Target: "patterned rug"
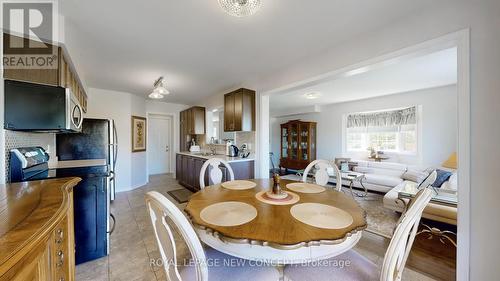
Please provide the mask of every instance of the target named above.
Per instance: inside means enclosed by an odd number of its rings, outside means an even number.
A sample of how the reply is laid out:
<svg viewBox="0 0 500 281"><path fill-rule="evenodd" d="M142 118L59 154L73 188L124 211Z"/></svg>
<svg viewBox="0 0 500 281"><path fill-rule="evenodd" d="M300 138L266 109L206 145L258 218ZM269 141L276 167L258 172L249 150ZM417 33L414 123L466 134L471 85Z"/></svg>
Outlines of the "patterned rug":
<svg viewBox="0 0 500 281"><path fill-rule="evenodd" d="M369 192L366 197L354 197L354 198L362 208L366 211L367 215L367 222L368 224L367 231L383 236L387 238L391 238L395 227L397 223L399 218L399 214L391 210L387 209L383 206L383 194L373 192ZM295 175L287 175L280 178L285 179L298 181L301 181L301 178ZM347 195L351 196L349 188L343 185L342 190Z"/></svg>

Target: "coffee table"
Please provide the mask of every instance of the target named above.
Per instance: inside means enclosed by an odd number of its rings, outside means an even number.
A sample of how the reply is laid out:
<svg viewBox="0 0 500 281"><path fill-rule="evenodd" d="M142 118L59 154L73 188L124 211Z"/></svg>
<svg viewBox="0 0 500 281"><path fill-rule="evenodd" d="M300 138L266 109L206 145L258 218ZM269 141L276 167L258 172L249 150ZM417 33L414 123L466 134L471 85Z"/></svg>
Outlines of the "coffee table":
<svg viewBox="0 0 500 281"><path fill-rule="evenodd" d="M347 181L349 184L350 191L352 196L362 197L366 197L368 193L368 189L364 186L363 182L365 178L365 174L357 172L352 171L346 172L342 172L341 170L341 177L342 181ZM355 182L359 182L361 187L365 190L363 191L365 192L361 193L353 191L353 186ZM332 175L331 178L336 178L336 175Z"/></svg>
<svg viewBox="0 0 500 281"><path fill-rule="evenodd" d="M341 177L342 181L346 181L349 183L349 187L351 194L352 197L356 196L359 197L366 197L368 193L368 189L364 186L363 181L365 178L365 174L358 172L351 171L347 172L342 172L341 170ZM363 193L360 193L353 191L353 186L355 182L359 182L364 191ZM302 177L304 172L304 170L298 170L296 174L297 176ZM336 178L335 174L331 175L330 174L330 178ZM314 174L312 170L309 174L310 175L314 177Z"/></svg>
<svg viewBox="0 0 500 281"><path fill-rule="evenodd" d="M438 204L446 206L457 207L458 205L458 200L456 192L440 189L429 187L434 189L434 194L430 201L435 204ZM449 231L447 230L443 231L438 228L428 226L427 224L421 223L424 229L418 232L417 235L424 234L428 234L430 240L433 237L437 237L441 243L446 244L445 241L448 241L457 247L456 240L453 240L450 236L457 236L456 232ZM404 207L401 217L402 218L407 210L412 199L415 197L419 190L417 184L408 183L402 190L398 192L398 201L402 202Z"/></svg>

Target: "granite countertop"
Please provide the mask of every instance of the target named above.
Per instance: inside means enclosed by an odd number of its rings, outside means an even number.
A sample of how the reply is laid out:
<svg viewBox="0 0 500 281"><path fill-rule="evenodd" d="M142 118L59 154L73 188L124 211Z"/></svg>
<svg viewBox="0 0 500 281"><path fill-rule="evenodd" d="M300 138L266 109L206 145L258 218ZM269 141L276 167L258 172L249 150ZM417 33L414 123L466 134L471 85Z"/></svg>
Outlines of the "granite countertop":
<svg viewBox="0 0 500 281"><path fill-rule="evenodd" d="M206 159L217 158L222 159L228 162L229 163L239 162L250 161L254 161L254 157L251 153L250 156L246 158L236 157L232 157L220 154L214 155L205 155L201 154L204 152L199 152L195 153L185 151L187 152L177 152L177 154L180 154L195 157Z"/></svg>

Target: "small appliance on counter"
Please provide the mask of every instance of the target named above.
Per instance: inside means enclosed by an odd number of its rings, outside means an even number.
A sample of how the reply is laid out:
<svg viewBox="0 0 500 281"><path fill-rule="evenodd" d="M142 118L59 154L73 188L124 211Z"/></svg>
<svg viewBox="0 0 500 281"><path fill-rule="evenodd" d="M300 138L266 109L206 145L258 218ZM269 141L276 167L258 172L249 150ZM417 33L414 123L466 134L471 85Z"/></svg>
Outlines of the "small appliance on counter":
<svg viewBox="0 0 500 281"><path fill-rule="evenodd" d="M194 141L194 137L191 141L191 144L189 150L191 152L200 152L201 150L200 146L196 144L195 139Z"/></svg>
<svg viewBox="0 0 500 281"><path fill-rule="evenodd" d="M10 150L10 162L9 173L11 182L17 182L39 180L68 177L80 177L82 180L73 189L74 216L75 234L75 262L78 264L108 255L109 251L109 236L112 232L114 228L114 224L110 228L110 217L114 221L113 217L110 213L109 202L109 185L110 171L105 159L99 159L100 165L88 166L77 165L77 161L71 161L73 165L69 165L63 161L59 161L57 166L65 168L49 168L48 162L49 157L46 151L40 147L23 147Z"/></svg>
<svg viewBox="0 0 500 281"><path fill-rule="evenodd" d="M242 158L248 158L250 154L250 150L249 152L248 147L246 143L244 143L244 145L243 143L239 149L239 156Z"/></svg>
<svg viewBox="0 0 500 281"><path fill-rule="evenodd" d="M226 140L226 155L232 157L238 157L239 153L239 148L234 145L233 145L231 140Z"/></svg>

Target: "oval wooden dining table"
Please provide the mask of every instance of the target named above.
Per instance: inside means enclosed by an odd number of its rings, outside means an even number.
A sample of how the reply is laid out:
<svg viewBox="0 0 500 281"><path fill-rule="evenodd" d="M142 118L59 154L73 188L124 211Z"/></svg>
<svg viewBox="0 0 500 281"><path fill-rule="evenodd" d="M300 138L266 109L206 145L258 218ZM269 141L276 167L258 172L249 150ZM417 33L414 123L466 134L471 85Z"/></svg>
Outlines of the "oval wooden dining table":
<svg viewBox="0 0 500 281"><path fill-rule="evenodd" d="M330 188L326 188L324 192L314 194L294 192L300 196L300 200L296 203L291 205L273 205L257 200L255 194L263 190L269 190L273 183L272 179L257 179L252 181L258 184L254 188L243 190L231 190L224 188L220 184L209 186L191 196L185 210L192 222L199 237L204 243L217 250L232 256L255 261L264 261L280 265L303 263L315 260L327 259L339 255L355 246L361 237L362 231L367 227L365 211L349 196ZM332 206L341 209L352 216L352 223L347 227L339 229L330 229L315 227L301 222L293 217L290 212L290 207L301 203L318 203ZM257 209L257 216L249 222L236 226L221 226L209 224L202 219L200 214L203 209L213 204L228 201L235 201L249 204ZM286 185L295 181L281 180L280 186L287 192Z"/></svg>

